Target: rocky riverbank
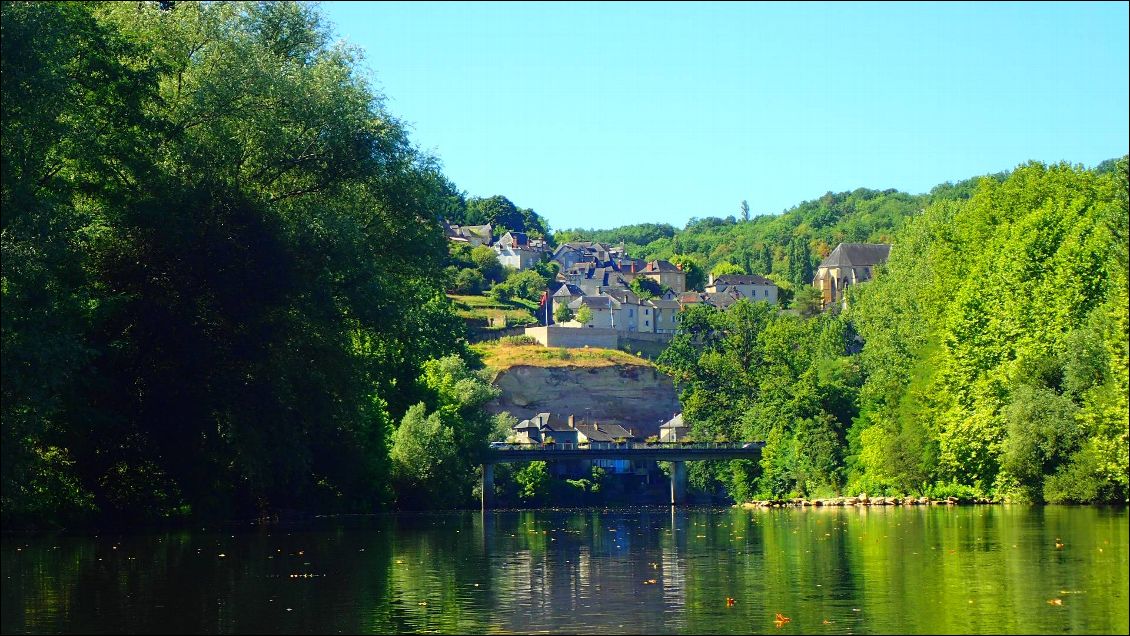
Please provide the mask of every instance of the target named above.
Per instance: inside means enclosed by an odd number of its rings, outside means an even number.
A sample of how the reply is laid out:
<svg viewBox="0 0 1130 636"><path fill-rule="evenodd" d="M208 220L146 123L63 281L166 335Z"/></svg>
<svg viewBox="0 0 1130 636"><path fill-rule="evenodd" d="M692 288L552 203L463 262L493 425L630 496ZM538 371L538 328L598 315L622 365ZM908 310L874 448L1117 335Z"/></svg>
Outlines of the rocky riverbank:
<svg viewBox="0 0 1130 636"><path fill-rule="evenodd" d="M972 499L960 499L952 496L942 499L934 499L926 497L870 497L865 494L854 497L841 497L811 500L802 498L770 500L759 500L741 503L734 506L750 509L764 508L799 507L831 507L864 506L919 506L942 505L985 504L1000 503L987 499L978 498Z"/></svg>

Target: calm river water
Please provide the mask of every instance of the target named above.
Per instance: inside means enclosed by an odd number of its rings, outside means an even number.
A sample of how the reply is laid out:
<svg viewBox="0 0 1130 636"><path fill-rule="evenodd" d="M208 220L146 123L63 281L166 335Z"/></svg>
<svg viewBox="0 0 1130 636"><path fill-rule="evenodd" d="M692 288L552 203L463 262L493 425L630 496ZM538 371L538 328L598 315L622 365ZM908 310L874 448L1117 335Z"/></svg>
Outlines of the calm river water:
<svg viewBox="0 0 1130 636"><path fill-rule="evenodd" d="M1128 633L1128 512L1125 508L980 506L746 510L732 509L635 509L423 514L328 519L297 525L86 537L4 538L2 546L2 632L7 633L334 632L531 633Z"/></svg>

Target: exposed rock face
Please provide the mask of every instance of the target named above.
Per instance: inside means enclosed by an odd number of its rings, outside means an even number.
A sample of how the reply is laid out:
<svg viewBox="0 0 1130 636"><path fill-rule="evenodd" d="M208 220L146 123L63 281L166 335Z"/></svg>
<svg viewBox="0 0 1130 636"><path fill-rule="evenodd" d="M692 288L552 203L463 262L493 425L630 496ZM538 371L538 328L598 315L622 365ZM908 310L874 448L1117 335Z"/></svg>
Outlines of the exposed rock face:
<svg viewBox="0 0 1130 636"><path fill-rule="evenodd" d="M631 431L641 440L659 433L659 426L681 410L671 378L649 366L621 365L597 368L516 366L502 372L494 382L502 391L500 398L487 405L487 410L493 413L508 411L520 420L541 412L548 412L564 416L575 415L577 419L618 424Z"/></svg>

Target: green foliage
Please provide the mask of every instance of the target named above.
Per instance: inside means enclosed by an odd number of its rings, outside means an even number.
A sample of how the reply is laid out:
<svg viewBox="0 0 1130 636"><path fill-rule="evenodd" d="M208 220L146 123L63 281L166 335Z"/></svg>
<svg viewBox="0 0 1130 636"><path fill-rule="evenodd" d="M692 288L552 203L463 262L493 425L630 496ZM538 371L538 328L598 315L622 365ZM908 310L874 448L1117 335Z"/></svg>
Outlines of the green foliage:
<svg viewBox="0 0 1130 636"><path fill-rule="evenodd" d="M514 478L518 486L518 496L526 503L543 503L548 500L550 493L550 484L551 480L546 462L540 461L533 461L514 473Z"/></svg>
<svg viewBox="0 0 1130 636"><path fill-rule="evenodd" d="M574 318L582 325L587 325L593 318L593 311L586 305L582 305L575 314Z"/></svg>
<svg viewBox="0 0 1130 636"><path fill-rule="evenodd" d="M403 129L358 72L358 52L333 43L315 8L293 3L178 3L165 12L152 3L18 3L3 8L2 202L3 511L6 522L72 519L93 511L102 518L155 520L185 514L230 518L286 507L327 511L370 510L389 499L388 434L424 390L414 382L424 360L459 350L461 327L442 293L447 246L435 215L455 196L432 159L416 152Z"/></svg>
<svg viewBox="0 0 1130 636"><path fill-rule="evenodd" d="M660 296L665 292L665 288L652 279L642 276L638 276L630 282L629 287L642 301Z"/></svg>
<svg viewBox="0 0 1130 636"><path fill-rule="evenodd" d="M866 343L861 358L868 379L861 392L861 419L851 468L852 478L911 490L925 482L956 483L995 496L1054 501L1125 501L1127 420L1125 407L1126 321L1126 171L1102 175L1066 165L1046 166L1032 162L1006 177L981 179L969 193L939 199L899 235L889 263L876 281L852 291L850 315Z"/></svg>
<svg viewBox="0 0 1130 636"><path fill-rule="evenodd" d="M892 190L879 191L861 188L850 192L828 193L814 200L804 202L778 215L753 215L747 220L739 220L734 217L691 219L683 229L648 224L628 226L607 230L579 230L559 231L556 236L558 242L569 240L594 240L614 244L624 241L630 256L648 260L667 259L674 263L679 256L692 259L703 272L713 271L720 262L736 264L746 273L765 275L775 272L783 272L805 284L812 283L811 269L840 242L890 242L896 231L934 199L929 195L911 195ZM688 273L688 288L701 290L705 280ZM806 260L800 243L794 244L794 239L800 239L809 251Z"/></svg>
<svg viewBox="0 0 1130 636"><path fill-rule="evenodd" d="M549 227L546 221L532 209L519 208L506 197L498 195L487 198L472 198L466 201L462 223L473 225L493 224L496 237L508 231L524 232L533 237L549 237Z"/></svg>
<svg viewBox="0 0 1130 636"><path fill-rule="evenodd" d="M711 272L715 278L726 275L741 275L747 273L741 266L727 261L723 261L714 266Z"/></svg>
<svg viewBox="0 0 1130 636"><path fill-rule="evenodd" d="M677 335L658 360L660 367L675 378L686 418L694 436L701 439L760 440L767 442L759 462L718 466L701 475L691 474L691 484L707 488L713 479L723 481L733 497L777 496L839 489L843 483L843 446L848 425L856 414L855 403L861 378L853 363L845 357L846 327L838 316L826 314L807 320L779 312L768 304L742 300L722 312L706 306L692 306L683 312Z"/></svg>
<svg viewBox="0 0 1130 636"><path fill-rule="evenodd" d="M537 272L533 270L523 270L509 274L504 282L497 283L491 289L490 293L492 297L501 300L508 300L512 298L521 298L537 303L546 289L546 280Z"/></svg>
<svg viewBox="0 0 1130 636"><path fill-rule="evenodd" d="M1079 446L1079 432L1075 417L1076 408L1069 398L1057 394L1051 389L1024 385L1013 392L1011 404L1003 410L1007 426L1007 436L1002 447L1001 480L1012 486L1019 498L1031 501L1041 501L1045 476L1054 473L1059 466L1065 463Z"/></svg>
<svg viewBox="0 0 1130 636"><path fill-rule="evenodd" d="M573 313L565 303L561 302L556 304L553 313L553 318L556 323L562 323L567 322L573 318Z"/></svg>
<svg viewBox="0 0 1130 636"><path fill-rule="evenodd" d="M486 414L480 407L497 396L498 392L483 375L470 369L461 357L451 355L426 362L420 380L430 399L410 407L393 436L391 457L398 504L403 507L451 507L469 504L475 471L492 436L498 436L500 422Z"/></svg>
<svg viewBox="0 0 1130 636"><path fill-rule="evenodd" d="M688 290L697 290L702 291L706 283L706 276L702 265L693 257L682 255L673 255L668 260L673 264L682 268L686 275L686 286Z"/></svg>
<svg viewBox="0 0 1130 636"><path fill-rule="evenodd" d="M695 306L681 313L680 330L658 362L680 387L685 419L702 438L759 439L767 442L757 466L705 467L692 483L706 488L720 479L735 497L779 497L839 490L1075 502L1126 501L1128 476L1127 357L1127 180L1124 160L1120 171L1102 175L1069 166L1025 165L1005 177L980 179L967 195L944 188L933 203L898 232L891 258L873 282L852 289L845 314L818 313L810 284L811 247L823 248L798 232L788 240L785 267L799 317L737 303L725 312ZM698 220L686 231L711 231L731 227L729 220Z"/></svg>
<svg viewBox="0 0 1130 636"><path fill-rule="evenodd" d="M505 277L504 269L499 260L496 252L491 248L485 245L480 245L471 249L470 254L470 260L474 265L482 274L484 280L491 282L497 282L502 281Z"/></svg>
<svg viewBox="0 0 1130 636"><path fill-rule="evenodd" d="M455 277L452 289L454 293L471 295L480 293L485 283L485 279L479 270L470 268L465 268L458 271Z"/></svg>

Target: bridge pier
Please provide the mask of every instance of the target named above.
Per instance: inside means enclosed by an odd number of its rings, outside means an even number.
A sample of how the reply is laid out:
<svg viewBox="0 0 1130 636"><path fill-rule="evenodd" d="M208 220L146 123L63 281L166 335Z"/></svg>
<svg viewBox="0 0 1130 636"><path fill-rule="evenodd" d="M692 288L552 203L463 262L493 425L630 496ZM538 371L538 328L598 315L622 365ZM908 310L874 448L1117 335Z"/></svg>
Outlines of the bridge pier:
<svg viewBox="0 0 1130 636"><path fill-rule="evenodd" d="M492 507L494 503L494 485L493 464L487 463L483 465L482 481L481 485L482 493L482 510L485 511Z"/></svg>
<svg viewBox="0 0 1130 636"><path fill-rule="evenodd" d="M671 506L682 505L686 502L686 489L687 481L685 463L684 461L671 461Z"/></svg>

